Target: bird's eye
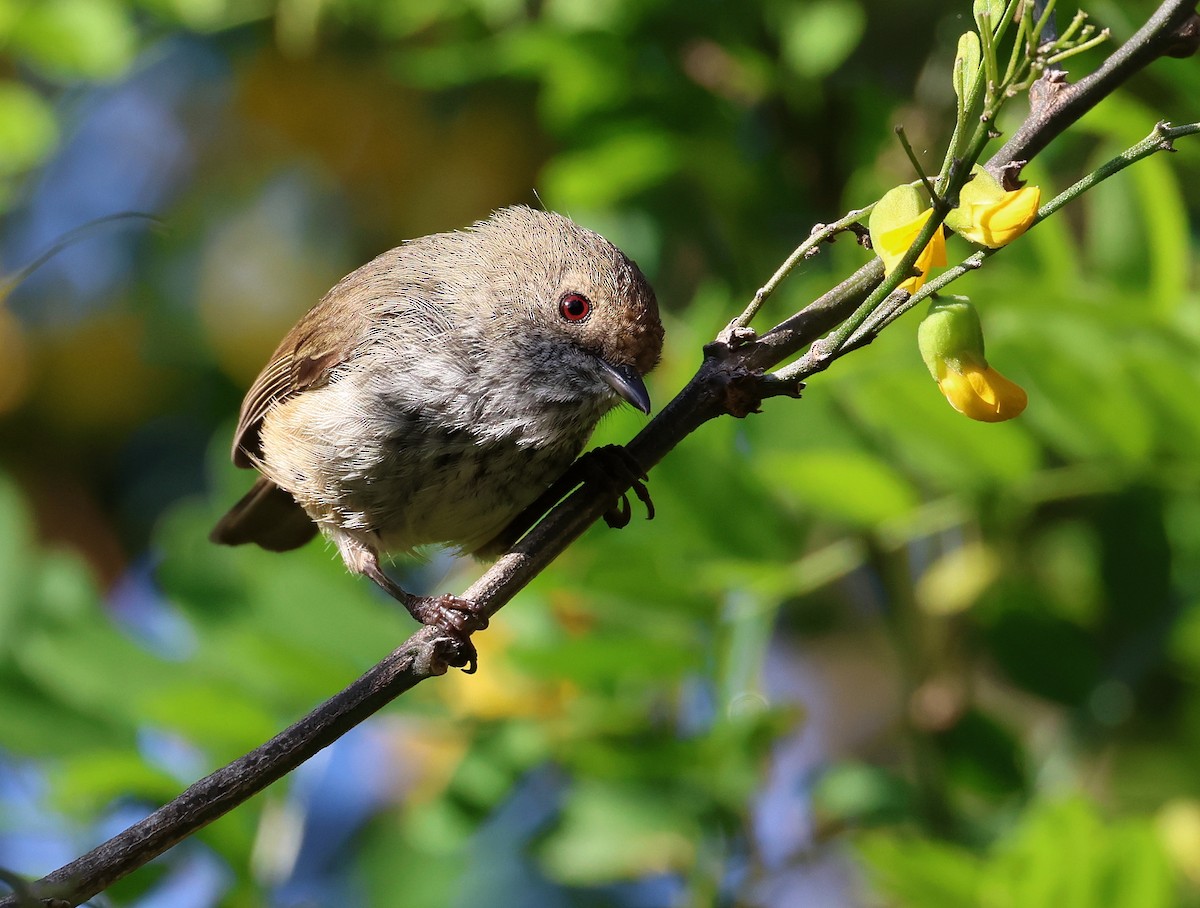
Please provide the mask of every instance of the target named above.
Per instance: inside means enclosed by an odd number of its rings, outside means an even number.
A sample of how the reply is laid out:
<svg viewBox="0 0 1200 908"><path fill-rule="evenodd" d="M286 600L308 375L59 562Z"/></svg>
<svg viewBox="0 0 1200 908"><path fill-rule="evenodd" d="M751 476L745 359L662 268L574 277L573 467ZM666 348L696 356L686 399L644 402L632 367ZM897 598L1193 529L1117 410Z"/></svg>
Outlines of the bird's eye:
<svg viewBox="0 0 1200 908"><path fill-rule="evenodd" d="M569 292L562 297L559 304L560 315L568 322L580 322L586 319L591 312L592 304L588 298L577 292Z"/></svg>

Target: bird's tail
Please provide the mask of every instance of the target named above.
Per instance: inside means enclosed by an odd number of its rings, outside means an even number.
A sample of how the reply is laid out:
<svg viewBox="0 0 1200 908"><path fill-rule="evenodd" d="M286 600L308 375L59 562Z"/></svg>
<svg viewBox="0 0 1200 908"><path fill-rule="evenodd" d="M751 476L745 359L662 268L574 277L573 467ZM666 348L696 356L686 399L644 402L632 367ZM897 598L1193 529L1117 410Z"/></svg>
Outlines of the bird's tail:
<svg viewBox="0 0 1200 908"><path fill-rule="evenodd" d="M285 551L300 547L312 539L318 532L316 525L290 494L263 476L253 486L218 522L209 536L211 542L228 545L254 543L269 551Z"/></svg>

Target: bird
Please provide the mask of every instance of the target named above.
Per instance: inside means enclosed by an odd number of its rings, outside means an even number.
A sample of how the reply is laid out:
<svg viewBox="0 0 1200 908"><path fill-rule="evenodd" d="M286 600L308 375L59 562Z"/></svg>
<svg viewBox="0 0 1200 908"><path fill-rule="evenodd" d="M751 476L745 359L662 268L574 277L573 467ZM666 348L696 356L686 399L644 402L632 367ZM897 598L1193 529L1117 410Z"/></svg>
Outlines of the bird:
<svg viewBox="0 0 1200 908"><path fill-rule="evenodd" d="M420 622L443 628L463 644L462 664L475 668L470 603L452 596L416 597L387 576L381 560L437 544L482 558L498 556L512 539L505 530L578 459L599 420L623 401L649 415L652 404L643 378L660 360L664 334L655 293L637 264L602 236L557 213L518 205L502 208L467 228L408 240L343 277L286 335L243 399L232 447L233 463L260 473L250 490L217 523L209 538L225 546L253 543L273 552L295 549L321 533L332 542L349 572L367 577L399 602Z"/></svg>

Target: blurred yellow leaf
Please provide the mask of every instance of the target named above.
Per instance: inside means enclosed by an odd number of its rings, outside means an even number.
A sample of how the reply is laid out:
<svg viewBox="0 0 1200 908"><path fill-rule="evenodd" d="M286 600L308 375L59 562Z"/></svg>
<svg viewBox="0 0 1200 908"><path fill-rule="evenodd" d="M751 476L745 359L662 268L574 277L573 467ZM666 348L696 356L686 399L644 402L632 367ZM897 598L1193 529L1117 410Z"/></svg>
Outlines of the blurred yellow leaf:
<svg viewBox="0 0 1200 908"><path fill-rule="evenodd" d="M981 595L1000 575L1002 560L992 548L982 544L972 543L956 549L941 556L922 574L915 587L915 598L920 608L928 614L951 615L964 611L974 605Z"/></svg>

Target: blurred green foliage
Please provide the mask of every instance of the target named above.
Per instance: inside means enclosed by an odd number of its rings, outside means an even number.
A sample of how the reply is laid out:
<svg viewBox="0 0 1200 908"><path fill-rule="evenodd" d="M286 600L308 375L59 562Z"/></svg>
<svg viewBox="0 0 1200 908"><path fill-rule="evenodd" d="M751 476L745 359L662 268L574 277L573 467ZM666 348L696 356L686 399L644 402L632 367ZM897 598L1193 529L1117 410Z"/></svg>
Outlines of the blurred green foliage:
<svg viewBox="0 0 1200 908"><path fill-rule="evenodd" d="M1151 825L1138 819L1107 823L1085 799L1075 799L1032 806L998 846L982 857L958 846L877 833L865 835L860 847L883 887L899 896L900 903L938 908L958 908L965 905L998 906L1019 905L1040 908L1068 905L1151 908L1178 905L1171 869Z"/></svg>
<svg viewBox="0 0 1200 908"><path fill-rule="evenodd" d="M675 881L640 905L1156 906L1200 904L1200 627L1200 301L1196 273L1200 146L1187 141L1111 181L958 284L982 311L990 358L1030 392L1029 410L1011 424L973 424L948 408L919 362L910 319L811 382L803 401L770 400L763 415L705 425L653 473L656 521L591 531L480 635L481 673L427 683L375 722L388 742L392 782L337 864L369 906L639 904L629 881ZM39 164L64 160L105 98L204 53L218 75L195 76L171 120L190 163L157 210L168 231L131 239L132 277L79 308L63 278L0 301L0 747L51 779L44 807L84 824L118 804L155 804L293 721L405 639L412 625L314 545L286 556L209 546L207 528L248 483L225 459L238 399L284 329L343 272L404 237L462 225L505 203L542 201L608 234L648 270L667 312L667 354L650 387L659 406L688 379L708 341L807 232L912 175L890 132L897 121L936 167L954 108L949 73L966 3L584 0L261 0L0 0L0 200L13 236L42 193ZM1048 196L1148 131L1156 119L1196 120L1200 75L1195 60L1161 61L1096 110L1025 172ZM222 905L264 905L288 861L284 783L200 834L232 870ZM793 276L763 315L765 325L814 297L867 255L843 238ZM488 834L532 782L547 777L555 793L543 819L517 836ZM1154 4L1097 2L1089 10L1123 40ZM458 591L479 568L405 565L412 584ZM114 889L116 903L131 903L168 873L157 865ZM625 441L643 422L623 411L603 424L597 442ZM154 756L147 732L189 749L189 769ZM132 607L152 564L153 620ZM120 146L137 163L166 131ZM102 173L76 154L74 180L101 181Z"/></svg>

